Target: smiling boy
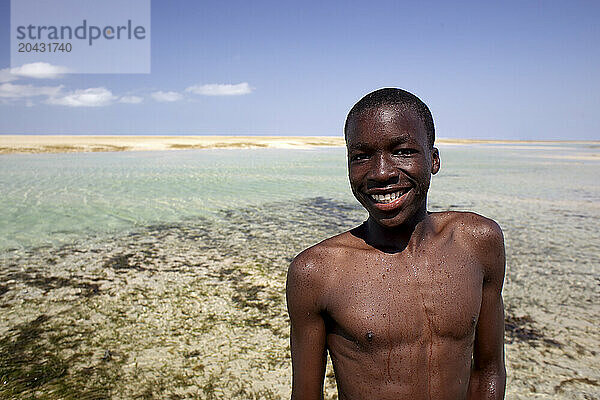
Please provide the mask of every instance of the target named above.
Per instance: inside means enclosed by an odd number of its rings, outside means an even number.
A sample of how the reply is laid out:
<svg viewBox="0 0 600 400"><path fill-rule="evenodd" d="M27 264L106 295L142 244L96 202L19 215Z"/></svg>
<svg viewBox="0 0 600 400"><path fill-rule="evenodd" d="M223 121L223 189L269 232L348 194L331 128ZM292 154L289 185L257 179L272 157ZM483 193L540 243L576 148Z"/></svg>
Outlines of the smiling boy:
<svg viewBox="0 0 600 400"><path fill-rule="evenodd" d="M349 178L353 194L369 213L368 219L359 227L326 240L300 253L293 261L288 272L287 297L291 326L291 344L293 375L292 399L303 400L322 399L327 350L332 358L340 400L403 399L503 399L505 386L503 301L501 294L504 276L505 261L502 231L495 222L473 213L461 212L427 212L426 205L431 176L440 169L439 151L434 147L435 132L430 110L415 96L401 89L385 88L366 95L349 112L345 125Z"/></svg>

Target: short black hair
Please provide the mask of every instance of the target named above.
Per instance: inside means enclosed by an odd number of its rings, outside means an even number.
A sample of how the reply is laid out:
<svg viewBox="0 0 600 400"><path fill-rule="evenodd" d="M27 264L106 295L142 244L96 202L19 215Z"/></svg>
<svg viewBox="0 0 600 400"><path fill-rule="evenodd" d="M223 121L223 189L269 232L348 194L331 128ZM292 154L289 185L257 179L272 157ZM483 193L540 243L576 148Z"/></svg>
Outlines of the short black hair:
<svg viewBox="0 0 600 400"><path fill-rule="evenodd" d="M376 108L385 105L390 105L397 106L402 110L406 110L410 109L417 113L423 122L426 130L429 146L433 147L435 140L435 129L432 115L427 105L416 96L409 92L398 88L381 88L366 95L355 104L349 112L347 116L344 128L344 136L347 137L347 132L349 120L369 108Z"/></svg>

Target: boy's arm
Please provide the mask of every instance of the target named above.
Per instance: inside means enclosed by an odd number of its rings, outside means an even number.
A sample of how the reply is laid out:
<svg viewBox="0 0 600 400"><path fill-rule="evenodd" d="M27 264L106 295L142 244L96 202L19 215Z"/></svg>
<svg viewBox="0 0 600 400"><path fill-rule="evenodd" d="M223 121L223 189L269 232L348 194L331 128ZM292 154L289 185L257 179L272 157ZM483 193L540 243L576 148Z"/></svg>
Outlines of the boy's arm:
<svg viewBox="0 0 600 400"><path fill-rule="evenodd" d="M480 314L476 330L472 367L469 388L468 400L479 400L504 399L506 376L504 361L504 315L502 295L502 290L505 268L505 262L504 241L501 229L495 222L486 219L484 223L475 229L476 254L484 267L484 276Z"/></svg>
<svg viewBox="0 0 600 400"><path fill-rule="evenodd" d="M326 362L326 332L325 325L321 312L320 298L322 293L321 271L305 252L295 258L289 268L286 287L287 306L291 324L291 331L290 338L293 376L292 383L292 400L323 400L323 385Z"/></svg>

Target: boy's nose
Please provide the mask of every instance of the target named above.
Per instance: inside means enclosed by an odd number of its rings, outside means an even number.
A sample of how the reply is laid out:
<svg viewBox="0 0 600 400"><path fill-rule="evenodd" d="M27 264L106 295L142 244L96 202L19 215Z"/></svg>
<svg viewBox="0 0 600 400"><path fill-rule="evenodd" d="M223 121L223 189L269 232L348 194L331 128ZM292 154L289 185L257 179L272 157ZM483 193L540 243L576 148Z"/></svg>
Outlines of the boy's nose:
<svg viewBox="0 0 600 400"><path fill-rule="evenodd" d="M369 175L369 180L375 181L379 183L384 182L388 182L396 178L397 180L398 172L392 161L389 158L382 154L375 157L375 162L371 171Z"/></svg>

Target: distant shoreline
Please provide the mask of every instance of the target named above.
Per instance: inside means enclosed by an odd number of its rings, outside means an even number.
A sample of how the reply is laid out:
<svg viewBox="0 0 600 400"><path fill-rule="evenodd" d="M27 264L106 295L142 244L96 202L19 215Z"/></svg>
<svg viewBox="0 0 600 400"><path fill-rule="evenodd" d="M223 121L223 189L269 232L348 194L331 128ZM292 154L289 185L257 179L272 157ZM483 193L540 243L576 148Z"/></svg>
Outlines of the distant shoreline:
<svg viewBox="0 0 600 400"><path fill-rule="evenodd" d="M107 152L116 151L153 151L195 149L238 148L306 148L326 146L333 147L341 147L345 145L343 137L331 136L186 136L182 135L176 136L92 135L0 135L0 154L37 153ZM448 139L439 137L435 143L454 145L481 144L516 144L591 143L600 145L600 141L515 140Z"/></svg>

